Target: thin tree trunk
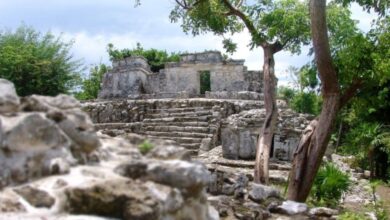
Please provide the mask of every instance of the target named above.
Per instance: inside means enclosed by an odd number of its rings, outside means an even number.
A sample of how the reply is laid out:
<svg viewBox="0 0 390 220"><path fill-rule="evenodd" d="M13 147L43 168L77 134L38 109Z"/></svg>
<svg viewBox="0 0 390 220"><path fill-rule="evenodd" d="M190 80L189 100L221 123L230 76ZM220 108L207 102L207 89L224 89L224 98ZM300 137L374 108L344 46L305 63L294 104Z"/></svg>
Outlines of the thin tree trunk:
<svg viewBox="0 0 390 220"><path fill-rule="evenodd" d="M263 46L264 54L263 76L264 88L264 103L266 112L266 116L258 141L256 155L256 161L254 175L254 181L257 183L269 184L269 161L274 132L277 119L278 112L276 102L276 86L275 67L274 54L277 50L275 45L270 45L266 44L268 45Z"/></svg>
<svg viewBox="0 0 390 220"><path fill-rule="evenodd" d="M341 119L339 127L337 140L336 142L334 151L337 152L337 150L340 145L342 132L343 130L343 122Z"/></svg>
<svg viewBox="0 0 390 220"><path fill-rule="evenodd" d="M309 194L315 177L322 160L330 138L332 127L340 107L340 94L338 80L336 72L333 66L330 51L326 22L326 0L311 0L310 4L311 26L314 50L316 57L316 61L322 85L322 91L323 101L322 110L317 123L312 122L309 126L314 127L311 134L304 135L300 143L294 156L287 196L288 199L300 202L304 202L307 198Z"/></svg>

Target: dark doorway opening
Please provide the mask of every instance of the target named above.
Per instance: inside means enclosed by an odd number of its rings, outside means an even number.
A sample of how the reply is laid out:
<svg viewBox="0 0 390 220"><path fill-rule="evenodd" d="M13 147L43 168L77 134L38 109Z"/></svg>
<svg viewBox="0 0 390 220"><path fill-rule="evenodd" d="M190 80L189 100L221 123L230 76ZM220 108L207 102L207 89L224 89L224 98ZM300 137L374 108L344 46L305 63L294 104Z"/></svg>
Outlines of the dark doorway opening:
<svg viewBox="0 0 390 220"><path fill-rule="evenodd" d="M211 71L200 71L200 94L203 95L207 92L205 91L210 91L211 89L210 72Z"/></svg>

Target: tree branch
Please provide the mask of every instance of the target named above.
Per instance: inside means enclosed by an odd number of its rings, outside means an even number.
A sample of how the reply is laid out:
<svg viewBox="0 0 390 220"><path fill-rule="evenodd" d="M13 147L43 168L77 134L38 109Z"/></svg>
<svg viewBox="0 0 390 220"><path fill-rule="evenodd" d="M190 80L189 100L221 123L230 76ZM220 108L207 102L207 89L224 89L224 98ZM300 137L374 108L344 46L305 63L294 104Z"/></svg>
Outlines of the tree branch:
<svg viewBox="0 0 390 220"><path fill-rule="evenodd" d="M223 4L230 10L224 14L229 15L234 15L238 17L243 21L245 25L248 29L252 36L256 37L256 39L254 39L256 44L260 45L266 42L265 40L260 34L255 27L252 21L241 11L235 6L233 6L229 0L222 0ZM237 6L241 6L242 2L241 0L237 5Z"/></svg>
<svg viewBox="0 0 390 220"><path fill-rule="evenodd" d="M349 102L349 100L353 98L356 94L358 90L363 84L363 80L361 79L355 79L352 83L344 92L340 98L340 109L345 106L345 104Z"/></svg>

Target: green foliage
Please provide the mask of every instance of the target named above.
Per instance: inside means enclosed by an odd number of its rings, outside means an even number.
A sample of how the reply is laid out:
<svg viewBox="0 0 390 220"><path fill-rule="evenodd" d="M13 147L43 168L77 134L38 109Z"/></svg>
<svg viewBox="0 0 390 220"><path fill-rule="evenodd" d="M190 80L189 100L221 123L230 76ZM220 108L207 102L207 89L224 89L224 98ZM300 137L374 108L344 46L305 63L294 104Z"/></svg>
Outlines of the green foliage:
<svg viewBox="0 0 390 220"><path fill-rule="evenodd" d="M106 65L102 64L100 64L90 69L90 72L88 77L82 81L82 91L75 94L75 97L80 100L85 100L96 99L100 90L103 76L108 70L109 69Z"/></svg>
<svg viewBox="0 0 390 220"><path fill-rule="evenodd" d="M315 69L308 65L303 65L305 66L301 67L297 75L298 75L298 82L301 88L301 91L306 88L313 90L318 86L319 82L317 78L317 73Z"/></svg>
<svg viewBox="0 0 390 220"><path fill-rule="evenodd" d="M116 49L115 48L113 44L109 44L107 50L111 61L112 60L119 60L127 57L134 56L141 56L145 58L150 66L152 71L154 72L158 72L159 70L164 68L165 63L170 62L178 62L180 59L180 55L177 53L173 53L169 54L165 51L154 49L147 49L147 50L142 47L140 43L137 43L137 44L136 48L132 49L124 49L120 50Z"/></svg>
<svg viewBox="0 0 390 220"><path fill-rule="evenodd" d="M344 212L343 214L339 215L337 219L340 220L368 220L370 219L366 217L362 214L354 212Z"/></svg>
<svg viewBox="0 0 390 220"><path fill-rule="evenodd" d="M200 94L205 94L206 91L211 91L210 85L211 87L210 80L210 72L208 71L203 71L201 72L200 73Z"/></svg>
<svg viewBox="0 0 390 220"><path fill-rule="evenodd" d="M337 0L337 2L339 2L346 6L354 2L358 3L361 6L367 11L369 12L372 10L373 10L379 14L379 15L384 16L389 14L390 2L387 0Z"/></svg>
<svg viewBox="0 0 390 220"><path fill-rule="evenodd" d="M80 82L81 62L73 59L73 56L69 53L73 42L63 42L61 37L56 37L49 32L45 34L39 32L30 27L23 25L14 31L4 31L0 32L0 77L7 79L13 82L19 95L24 96L33 94L50 95L56 95L60 93L68 93L77 86Z"/></svg>
<svg viewBox="0 0 390 220"><path fill-rule="evenodd" d="M390 131L385 127L377 122L369 122L361 121L353 126L344 137L343 144L340 149L343 153L355 155L356 159L355 164L363 169L374 168L369 166L372 165L376 162L375 159L378 155L385 153L390 156Z"/></svg>
<svg viewBox="0 0 390 220"><path fill-rule="evenodd" d="M279 41L284 45L284 49L293 53L299 54L301 44L308 45L310 42L309 13L307 8L307 4L301 1L293 0L278 0L274 1L264 1L264 8L252 7L247 7L248 14L252 15L255 21L255 25L262 34L263 32L266 41L271 42Z"/></svg>
<svg viewBox="0 0 390 220"><path fill-rule="evenodd" d="M299 53L301 44L308 44L310 35L308 9L306 4L298 0L258 1L254 3L249 3L245 1L231 0L226 1L216 0L201 1L193 0L177 1L182 3L180 6L179 2L171 12L170 16L171 22L180 22L184 32L196 35L203 34L209 32L219 35L232 34L242 32L245 26L249 31L251 35L251 48L260 46L264 43L279 42L283 48L293 53ZM230 53L234 52L236 48L235 43L228 39L224 39L224 48ZM238 13L231 10L228 4L235 6Z"/></svg>
<svg viewBox="0 0 390 220"><path fill-rule="evenodd" d="M289 104L292 99L293 99L296 94L296 91L292 88L284 86L279 86L277 90L277 97L284 100Z"/></svg>
<svg viewBox="0 0 390 220"><path fill-rule="evenodd" d="M295 111L301 113L306 113L310 114L317 115L320 113L321 109L322 101L321 97L317 95L314 91L307 91L301 90L301 91L288 87L280 86L277 91L277 97L286 101L289 107Z"/></svg>
<svg viewBox="0 0 390 220"><path fill-rule="evenodd" d="M290 104L290 105L294 111L301 113L307 113L316 115L320 113L321 107L321 100L319 96L313 92L299 92L297 93L296 93L292 100Z"/></svg>
<svg viewBox="0 0 390 220"><path fill-rule="evenodd" d="M347 192L351 183L348 175L339 170L335 165L331 163L327 163L320 168L315 178L313 186L311 190L311 194L315 200L314 202L322 205L333 206L337 205L343 193Z"/></svg>
<svg viewBox="0 0 390 220"><path fill-rule="evenodd" d="M142 142L144 143L142 143L138 146L141 153L144 154L148 153L148 152L154 148L154 145L153 144L149 142L150 141L146 139Z"/></svg>

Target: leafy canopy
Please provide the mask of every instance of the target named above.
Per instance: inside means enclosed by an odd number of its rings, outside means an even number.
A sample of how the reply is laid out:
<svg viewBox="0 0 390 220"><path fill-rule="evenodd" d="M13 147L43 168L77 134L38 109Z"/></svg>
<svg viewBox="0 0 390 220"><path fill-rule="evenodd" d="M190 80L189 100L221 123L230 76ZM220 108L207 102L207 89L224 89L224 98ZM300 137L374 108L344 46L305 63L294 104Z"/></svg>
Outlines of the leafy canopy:
<svg viewBox="0 0 390 220"><path fill-rule="evenodd" d="M243 31L244 27L248 29L252 37L250 42L251 48L261 46L265 43L270 43L279 42L282 47L293 53L299 53L301 43L308 44L310 36L308 11L306 4L298 0L280 0L274 1L268 0L251 2L235 0L189 0L185 1L176 1L178 3L171 13L170 18L172 22L180 22L184 32L196 35L211 32L217 35L223 36L227 34L230 35ZM228 38L223 41L225 50L230 53L234 52L236 48L235 43Z"/></svg>
<svg viewBox="0 0 390 220"><path fill-rule="evenodd" d="M80 60L74 60L70 52L72 42L63 42L61 37L56 37L49 32L45 34L39 32L28 26L23 25L14 31L0 31L0 77L7 79L13 82L19 95L24 96L32 94L51 95L56 95L60 93L67 93L74 89L79 82L82 69Z"/></svg>
<svg viewBox="0 0 390 220"><path fill-rule="evenodd" d="M178 62L180 59L180 54L178 53L172 53L168 54L167 52L163 50L153 49L144 49L139 42L136 47L137 48L131 49L124 49L120 50L116 49L115 48L113 44L109 44L108 47L107 51L111 60L119 60L127 57L134 56L141 56L147 59L148 63L150 66L152 71L154 72L158 72L159 70L164 68L165 63L170 62Z"/></svg>

